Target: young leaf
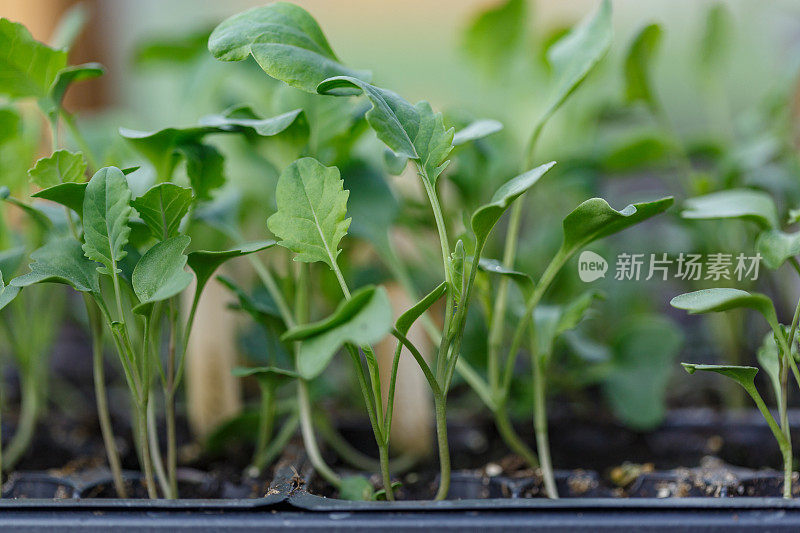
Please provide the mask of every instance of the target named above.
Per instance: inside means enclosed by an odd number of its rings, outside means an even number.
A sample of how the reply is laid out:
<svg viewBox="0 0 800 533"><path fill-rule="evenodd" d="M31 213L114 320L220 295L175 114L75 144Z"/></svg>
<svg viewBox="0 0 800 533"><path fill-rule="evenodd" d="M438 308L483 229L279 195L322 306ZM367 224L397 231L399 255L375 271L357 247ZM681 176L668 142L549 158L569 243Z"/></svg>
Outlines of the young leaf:
<svg viewBox="0 0 800 533"><path fill-rule="evenodd" d="M523 294L529 294L535 285L533 279L529 274L506 268L500 261L493 259L481 258L479 262L479 268L483 271L491 274L495 274L507 277L516 283L523 292Z"/></svg>
<svg viewBox="0 0 800 533"><path fill-rule="evenodd" d="M777 326L777 317L772 301L765 295L758 293L751 293L742 290L730 288L712 288L686 293L675 297L669 302L673 307L685 310L692 314L697 314L723 311L740 308L749 308L760 312L771 326Z"/></svg>
<svg viewBox="0 0 800 533"><path fill-rule="evenodd" d="M69 51L77 38L83 29L89 17L88 9L82 4L75 4L65 11L59 20L52 37L52 48Z"/></svg>
<svg viewBox="0 0 800 533"><path fill-rule="evenodd" d="M503 214L514 201L532 187L548 170L554 166L556 162L550 162L535 168L516 177L503 184L495 193L489 203L482 206L472 214L471 225L478 243L484 243L493 228Z"/></svg>
<svg viewBox="0 0 800 533"><path fill-rule="evenodd" d="M99 275L96 264L85 257L79 242L71 238L64 238L51 241L32 253L31 258L34 262L29 265L30 272L13 279L10 284L16 287L25 287L33 284L48 282L67 284L78 291L100 294Z"/></svg>
<svg viewBox="0 0 800 533"><path fill-rule="evenodd" d="M775 205L770 195L760 191L749 189L732 189L692 198L686 200L681 216L688 219L715 219L738 218L753 221L763 229L770 229L779 227L777 212Z"/></svg>
<svg viewBox="0 0 800 533"><path fill-rule="evenodd" d="M339 171L336 167L326 167L313 158L301 158L290 165L282 172L278 182L276 191L277 211L267 220L270 231L281 239L278 244L296 253L294 261L311 262L324 262L334 269L339 252L338 245L347 232L351 219L346 217L349 192L344 190Z"/></svg>
<svg viewBox="0 0 800 533"><path fill-rule="evenodd" d="M757 368L749 366L723 365L700 364L680 363L689 374L693 374L697 371L703 371L714 372L728 377L738 382L747 389L754 388L754 378L758 372Z"/></svg>
<svg viewBox="0 0 800 533"><path fill-rule="evenodd" d="M165 240L178 235L180 224L183 218L187 214L193 200L192 190L170 183L162 183L152 187L142 196L133 200L132 204L147 226L154 238L158 240Z"/></svg>
<svg viewBox="0 0 800 533"><path fill-rule="evenodd" d="M193 251L188 254L188 265L194 272L197 279L195 293L199 295L210 278L219 266L231 259L251 254L271 247L275 245L275 241L264 241L249 243L227 250L221 251Z"/></svg>
<svg viewBox="0 0 800 533"><path fill-rule="evenodd" d="M762 369L768 374L776 398L780 398L782 393L780 382L780 352L775 339L774 333L770 332L763 337L762 343L757 352L757 360ZM796 359L797 352L795 343L792 350L792 354Z"/></svg>
<svg viewBox="0 0 800 533"><path fill-rule="evenodd" d="M629 427L642 431L650 430L660 424L665 414L665 397L674 368L675 360L684 341L680 329L671 321L661 316L645 316L627 323L614 338L611 370L603 380L602 390L615 415Z"/></svg>
<svg viewBox="0 0 800 533"><path fill-rule="evenodd" d="M490 75L497 75L500 71L500 67L508 64L522 43L525 33L527 17L527 2L523 0L508 0L482 12L470 22L464 37L464 48L468 58L474 61Z"/></svg>
<svg viewBox="0 0 800 533"><path fill-rule="evenodd" d="M652 88L650 78L650 67L662 39L662 27L657 24L650 24L642 29L634 38L628 51L625 61L625 79L626 85L625 92L627 101L631 103L641 101L653 109L659 106Z"/></svg>
<svg viewBox="0 0 800 533"><path fill-rule="evenodd" d="M406 335L417 319L421 316L437 301L445 294L447 287L447 281L442 283L425 296L425 297L398 317L394 327L402 334Z"/></svg>
<svg viewBox="0 0 800 533"><path fill-rule="evenodd" d="M24 246L17 246L17 247L5 250L0 252L0 272L4 272L7 278L9 278L17 271L23 260L27 255Z"/></svg>
<svg viewBox="0 0 800 533"><path fill-rule="evenodd" d="M236 377L245 377L254 376L260 381L267 381L271 387L276 387L301 377L295 372L275 367L237 367L232 370L232 375Z"/></svg>
<svg viewBox="0 0 800 533"><path fill-rule="evenodd" d="M252 131L261 136L273 136L285 131L292 126L302 124L307 130L308 124L302 109L296 109L270 118L261 118L248 106L236 106L225 110L222 114L210 115L201 118L199 122L201 125L215 127L233 131Z"/></svg>
<svg viewBox="0 0 800 533"><path fill-rule="evenodd" d="M555 82L544 111L537 122L528 150L532 150L534 144L545 124L569 96L580 84L595 66L605 55L610 47L613 34L610 0L604 0L593 17L584 20L563 37L553 44L547 52L547 59L554 71Z"/></svg>
<svg viewBox="0 0 800 533"><path fill-rule="evenodd" d="M251 55L268 75L298 89L313 93L319 83L327 78L344 75L359 77L364 75L342 65L331 48L318 24L310 14L299 6L282 2L278 2L251 9L228 18L215 28L208 40L208 49L216 59L226 61L241 61Z"/></svg>
<svg viewBox="0 0 800 533"><path fill-rule="evenodd" d="M68 182L49 187L39 191L31 195L33 197L51 201L63 205L77 213L82 219L83 215L83 207L86 190L88 183L78 183Z"/></svg>
<svg viewBox="0 0 800 533"><path fill-rule="evenodd" d="M373 498L373 488L368 479L362 476L354 475L343 477L339 491L339 495L343 500L360 501L371 501Z"/></svg>
<svg viewBox="0 0 800 533"><path fill-rule="evenodd" d="M105 74L105 69L100 63L87 63L81 65L67 66L59 71L45 98L40 99L39 104L44 112L54 117L62 105L63 98L70 85L77 82L95 78Z"/></svg>
<svg viewBox="0 0 800 533"><path fill-rule="evenodd" d="M354 292L350 300L343 301L330 316L318 322L296 327L286 332L281 339L285 341L303 341L297 359L297 370L304 379L312 379L319 375L327 366L340 347L346 343L359 346L372 344L378 342L392 329L392 312L386 291L381 287L368 286Z"/></svg>
<svg viewBox="0 0 800 533"><path fill-rule="evenodd" d="M701 39L700 50L698 57L704 76L715 76L724 68L724 61L730 45L731 37L734 33L732 17L727 7L721 3L717 3L709 9L706 18L705 29Z"/></svg>
<svg viewBox="0 0 800 533"><path fill-rule="evenodd" d="M4 18L0 18L0 93L12 99L29 97L42 98L46 96L57 76L59 71L65 67L67 60L67 53L62 50L55 50L40 42L35 40L27 29L21 24L12 22Z"/></svg>
<svg viewBox="0 0 800 533"><path fill-rule="evenodd" d="M472 122L465 127L455 133L452 142L453 146L461 145L473 141L484 138L500 131L503 129L503 124L498 121L490 119L479 119Z"/></svg>
<svg viewBox="0 0 800 533"><path fill-rule="evenodd" d="M578 250L596 240L621 231L650 218L668 209L673 203L673 199L668 197L658 200L627 205L622 211L613 210L605 200L598 198L592 198L582 203L566 217L563 222L564 239L561 249L561 253L570 256Z"/></svg>
<svg viewBox="0 0 800 533"><path fill-rule="evenodd" d="M13 301L18 294L21 290L21 287L9 285L7 285L4 283L2 271L0 271L0 310L7 306L11 301Z"/></svg>
<svg viewBox="0 0 800 533"><path fill-rule="evenodd" d="M180 146L178 150L184 157L186 161L186 170L192 189L199 200L210 200L213 192L225 184L224 167L224 156L213 146L201 143L189 143Z"/></svg>
<svg viewBox="0 0 800 533"><path fill-rule="evenodd" d="M238 304L230 304L230 308L235 308L243 310L250 314L255 320L266 326L269 322L278 321L282 324L282 319L279 311L276 305L270 300L263 298L257 299L246 292L229 277L219 275L215 278L234 295L238 299Z"/></svg>
<svg viewBox="0 0 800 533"><path fill-rule="evenodd" d="M788 259L800 254L800 233L786 233L776 229L761 232L756 243L756 249L761 255L765 265L771 269L777 269Z"/></svg>
<svg viewBox="0 0 800 533"><path fill-rule="evenodd" d="M157 243L148 250L137 263L131 278L133 289L140 303L133 310L136 314L148 314L154 303L168 299L180 293L190 285L193 278L192 274L186 271L187 257L184 252L191 240L187 235L180 235Z"/></svg>
<svg viewBox="0 0 800 533"><path fill-rule="evenodd" d="M130 233L129 221L132 209L130 205L131 193L124 175L117 167L105 167L96 172L89 182L86 188L83 207L84 237L85 242L83 247L86 257L103 265L97 269L101 274L112 275L113 269L119 270L116 265L127 253L124 249Z"/></svg>
<svg viewBox="0 0 800 533"><path fill-rule="evenodd" d="M81 152L74 153L67 150L58 150L49 157L38 159L34 167L28 170L28 174L32 182L43 189L66 183L77 183L85 181L85 172L87 164Z"/></svg>
<svg viewBox="0 0 800 533"><path fill-rule="evenodd" d="M552 351L552 345L559 336L568 331L575 328L585 317L594 301L602 297L598 291L590 290L585 292L568 304L561 306L538 306L534 312L534 321L536 329L536 348L540 357L548 357Z"/></svg>

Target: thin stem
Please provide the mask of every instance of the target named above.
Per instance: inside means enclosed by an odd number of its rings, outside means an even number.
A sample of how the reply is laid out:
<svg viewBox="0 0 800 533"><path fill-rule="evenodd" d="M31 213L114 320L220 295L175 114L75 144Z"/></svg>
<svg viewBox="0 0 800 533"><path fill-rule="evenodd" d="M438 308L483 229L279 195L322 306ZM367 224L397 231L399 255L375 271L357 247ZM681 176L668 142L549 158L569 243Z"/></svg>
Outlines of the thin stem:
<svg viewBox="0 0 800 533"><path fill-rule="evenodd" d="M262 455L269 444L273 429L275 414L275 403L274 386L266 380L259 380L260 396L260 407L258 431L254 455L252 463L256 464L256 458Z"/></svg>
<svg viewBox="0 0 800 533"><path fill-rule="evenodd" d="M137 412L139 438L140 454L142 462L142 467L145 477L145 482L149 499L155 499L158 497L157 493L149 443L149 434L147 420L147 401L143 404L139 405Z"/></svg>
<svg viewBox="0 0 800 533"><path fill-rule="evenodd" d="M103 345L104 331L98 311L92 304L88 297L84 295L84 299L89 319L92 335L93 369L93 375L96 407L103 440L117 495L121 498L127 498L127 490L123 478L119 455L116 445L108 407L105 383L104 370Z"/></svg>
<svg viewBox="0 0 800 533"><path fill-rule="evenodd" d="M499 387L499 356L504 328L507 302L510 280L505 276L501 276L493 309L487 344L487 363L490 389L495 393ZM507 231L503 259L503 266L507 269L512 269L515 261L517 245L524 195L516 200L512 208Z"/></svg>
<svg viewBox="0 0 800 533"><path fill-rule="evenodd" d="M558 494L554 479L554 475L550 453L546 404L546 380L544 362L538 355L534 355L532 359L534 399L534 427L539 458L541 462L541 469L546 493L549 498L558 499ZM535 344L532 338L531 349L533 354Z"/></svg>
<svg viewBox="0 0 800 533"><path fill-rule="evenodd" d="M302 379L298 379L298 400L299 404L301 432L303 436L306 452L312 465L315 469L324 479L338 490L341 488L341 478L329 468L323 459L318 447L311 421L312 420L310 402L307 387L307 383Z"/></svg>
<svg viewBox="0 0 800 533"><path fill-rule="evenodd" d="M33 373L29 370L23 373L23 380L21 388L21 401L19 422L15 432L5 451L4 457L5 467L10 471L28 450L35 431L39 408L39 396L38 383Z"/></svg>
<svg viewBox="0 0 800 533"><path fill-rule="evenodd" d="M93 170L97 170L99 168L97 159L76 124L73 116L62 108L59 108L59 113L79 147L84 153L90 166Z"/></svg>
<svg viewBox="0 0 800 533"><path fill-rule="evenodd" d="M388 446L385 442L381 445L379 445L379 457L382 476L382 481L386 498L389 501L394 501L395 499L392 486L389 461Z"/></svg>
<svg viewBox="0 0 800 533"><path fill-rule="evenodd" d="M446 406L446 398L441 395L434 395L435 412L438 447L439 451L440 475L439 486L434 500L445 500L449 491L450 481L450 460L449 447L447 433Z"/></svg>
<svg viewBox="0 0 800 533"><path fill-rule="evenodd" d="M167 470L169 482L168 498L174 499L178 497L177 476L177 445L175 411L176 377L176 348L178 321L178 313L173 297L169 301L169 326L170 330L167 357L167 366L166 387L164 392L166 433L167 437Z"/></svg>
<svg viewBox="0 0 800 533"><path fill-rule="evenodd" d="M153 400L148 403L147 416L147 420L149 435L149 444L157 480L162 493L169 499L175 499L171 496L169 480L161 456L159 441L157 433L155 410Z"/></svg>
<svg viewBox="0 0 800 533"><path fill-rule="evenodd" d="M501 408L499 407L493 411L495 424L501 437L509 449L521 457L533 468L539 467L539 461L536 454L519 436L514 429L511 423L506 406L504 404Z"/></svg>
<svg viewBox="0 0 800 533"><path fill-rule="evenodd" d="M289 415L280 430L261 454L254 458L252 465L246 470L251 477L257 477L267 467L273 462L284 449L292 437L298 429L300 420L297 413Z"/></svg>
<svg viewBox="0 0 800 533"><path fill-rule="evenodd" d="M767 422L781 450L784 464L784 478L783 497L787 499L791 498L792 458L792 449L791 442L780 428L753 384L744 382L742 385L753 400Z"/></svg>

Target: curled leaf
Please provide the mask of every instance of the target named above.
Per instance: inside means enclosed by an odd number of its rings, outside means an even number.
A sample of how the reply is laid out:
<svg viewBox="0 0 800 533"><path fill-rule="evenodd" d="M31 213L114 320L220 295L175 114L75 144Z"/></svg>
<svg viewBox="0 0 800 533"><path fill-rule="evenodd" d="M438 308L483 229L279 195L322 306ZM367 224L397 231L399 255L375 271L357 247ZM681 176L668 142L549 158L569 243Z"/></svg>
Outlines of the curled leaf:
<svg viewBox="0 0 800 533"><path fill-rule="evenodd" d="M148 314L154 303L172 298L183 291L190 285L193 278L192 274L186 271L187 257L184 252L191 240L187 235L181 235L158 242L147 251L136 264L131 278L133 290L140 302L133 310L136 314Z"/></svg>

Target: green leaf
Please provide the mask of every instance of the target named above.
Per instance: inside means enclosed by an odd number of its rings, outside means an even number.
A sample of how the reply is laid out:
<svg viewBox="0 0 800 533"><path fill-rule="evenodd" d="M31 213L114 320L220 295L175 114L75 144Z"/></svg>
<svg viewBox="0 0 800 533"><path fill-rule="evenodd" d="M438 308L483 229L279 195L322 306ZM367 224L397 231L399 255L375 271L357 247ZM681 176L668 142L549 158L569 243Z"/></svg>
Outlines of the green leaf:
<svg viewBox="0 0 800 533"><path fill-rule="evenodd" d="M437 301L446 293L447 286L447 282L444 281L413 306L400 315L395 323L395 327L401 334L406 335L414 323Z"/></svg>
<svg viewBox="0 0 800 533"><path fill-rule="evenodd" d="M494 259L484 258L480 258L479 263L479 269L490 274L495 274L507 277L516 283L523 292L523 294L529 294L532 290L534 286L534 280L529 274L506 268L500 261Z"/></svg>
<svg viewBox="0 0 800 533"><path fill-rule="evenodd" d="M187 257L184 252L191 240L187 235L179 235L159 242L150 248L137 263L132 275L132 283L133 289L140 303L132 309L136 313L144 315L148 314L154 303L172 298L183 291L190 285L193 278L192 274L186 271Z"/></svg>
<svg viewBox="0 0 800 533"><path fill-rule="evenodd" d="M180 146L179 150L186 159L186 170L192 188L198 200L209 200L213 191L217 190L225 184L224 167L224 157L216 148L208 144L196 143L191 143Z"/></svg>
<svg viewBox="0 0 800 533"><path fill-rule="evenodd" d="M68 66L59 71L48 92L47 96L39 100L40 106L44 112L50 114L51 118L55 118L58 110L62 105L63 98L71 84L82 81L99 77L105 73L105 69L100 63L88 63L80 65Z"/></svg>
<svg viewBox="0 0 800 533"><path fill-rule="evenodd" d="M762 369L767 373L776 398L780 398L782 394L780 382L780 352L776 343L774 333L770 332L763 337L762 343L757 352L757 360ZM795 342L792 351L796 360L797 346Z"/></svg>
<svg viewBox="0 0 800 533"><path fill-rule="evenodd" d="M692 198L686 200L681 216L688 219L716 219L739 218L752 221L759 225L763 229L770 229L779 227L777 212L775 205L770 195L764 192L750 189L732 189Z"/></svg>
<svg viewBox="0 0 800 533"><path fill-rule="evenodd" d="M673 298L670 303L673 307L685 310L692 314L696 314L727 311L732 309L745 308L753 309L761 313L770 325L777 327L777 316L772 301L765 295L758 293L751 293L742 290L730 288L711 288L682 294Z"/></svg>
<svg viewBox="0 0 800 533"><path fill-rule="evenodd" d="M652 88L650 77L650 70L651 64L661 42L663 33L660 24L651 24L644 27L634 38L627 53L625 60L625 93L627 101L632 103L640 100L655 110L659 106Z"/></svg>
<svg viewBox="0 0 800 533"><path fill-rule="evenodd" d="M482 12L470 22L464 36L464 50L468 58L473 61L491 75L496 75L501 71L501 67L507 66L522 43L525 35L527 16L527 2L523 0L507 0Z"/></svg>
<svg viewBox="0 0 800 533"><path fill-rule="evenodd" d="M603 393L614 413L625 425L639 431L651 430L660 424L665 414L665 399L677 356L683 342L683 336L679 328L670 320L657 316L644 316L626 324L615 337L613 344L613 357L610 371L603 381Z"/></svg>
<svg viewBox="0 0 800 533"><path fill-rule="evenodd" d="M84 237L85 242L83 247L86 257L103 265L97 269L102 274L111 275L115 269L118 273L117 262L123 259L127 253L124 248L128 241L130 230L129 221L132 210L130 205L131 193L124 175L117 167L105 167L96 172L86 187L83 209Z"/></svg>
<svg viewBox="0 0 800 533"><path fill-rule="evenodd" d="M612 174L635 171L645 168L661 167L667 165L674 150L673 143L663 135L655 134L645 134L625 140L621 143L611 148L601 161L603 170Z"/></svg>
<svg viewBox="0 0 800 533"><path fill-rule="evenodd" d="M583 247L599 239L621 231L663 212L673 204L673 199L668 197L658 200L627 205L622 211L613 210L605 200L598 198L592 198L582 203L564 219L563 224L564 239L560 252L568 257Z"/></svg>
<svg viewBox="0 0 800 533"><path fill-rule="evenodd" d="M497 120L489 119L479 119L470 123L465 127L455 133L452 142L453 146L461 145L470 142L481 139L498 132L503 129L503 124Z"/></svg>
<svg viewBox="0 0 800 533"><path fill-rule="evenodd" d="M536 124L529 148L531 150L542 129L552 115L557 111L567 98L580 84L609 50L613 35L610 0L604 0L593 17L585 19L550 47L547 52L547 59L553 70L555 81L544 111Z"/></svg>
<svg viewBox="0 0 800 533"><path fill-rule="evenodd" d="M245 377L254 376L260 381L267 381L271 387L277 387L283 384L287 383L300 377L296 372L275 367L237 367L232 370L232 375L236 377Z"/></svg>
<svg viewBox="0 0 800 533"><path fill-rule="evenodd" d="M554 166L556 162L551 162L537 167L511 179L500 187L495 193L489 203L482 206L476 210L471 219L471 226L478 242L484 243L492 229L514 200L529 190L548 170Z"/></svg>
<svg viewBox="0 0 800 533"><path fill-rule="evenodd" d="M235 106L219 114L202 117L199 122L202 125L238 132L251 131L263 137L274 136L285 131L294 125L302 124L307 131L308 126L303 109L296 109L273 117L261 118L248 106Z"/></svg>
<svg viewBox="0 0 800 533"><path fill-rule="evenodd" d="M356 475L354 476L346 476L342 478L339 490L339 495L341 499L355 501L371 501L373 498L373 487L365 477Z"/></svg>
<svg viewBox="0 0 800 533"><path fill-rule="evenodd" d="M20 128L22 121L20 116L17 110L9 107L0 107L0 145L7 142L15 139L20 133Z"/></svg>
<svg viewBox="0 0 800 533"><path fill-rule="evenodd" d="M754 388L754 378L758 372L757 368L749 366L723 365L680 363L689 374L693 374L697 371L703 371L714 372L728 377L736 381L746 388Z"/></svg>
<svg viewBox="0 0 800 533"><path fill-rule="evenodd" d="M152 187L142 196L133 200L132 204L147 226L154 238L158 240L164 240L178 235L181 221L188 212L193 200L192 190L170 183L162 183Z"/></svg>
<svg viewBox="0 0 800 533"><path fill-rule="evenodd" d="M31 195L33 197L51 201L65 206L74 211L82 218L83 216L83 206L88 183L74 183L68 182L50 187L37 192Z"/></svg>
<svg viewBox="0 0 800 533"><path fill-rule="evenodd" d="M1 310L14 300L21 290L21 287L9 285L6 285L3 279L3 275L0 270L0 310Z"/></svg>
<svg viewBox="0 0 800 533"><path fill-rule="evenodd" d="M351 219L346 218L349 192L344 190L339 171L336 167L325 167L315 159L306 157L295 161L282 172L277 184L276 197L278 211L268 218L268 227L280 240L278 244L296 253L294 261L311 262L324 262L334 269L339 252L338 245L347 232Z"/></svg>
<svg viewBox="0 0 800 533"><path fill-rule="evenodd" d="M536 347L539 357L549 357L552 351L553 344L560 335L576 327L587 315L593 302L602 297L601 292L590 290L583 293L573 301L563 306L550 305L537 307L534 311L534 321L536 329L535 333Z"/></svg>
<svg viewBox="0 0 800 533"><path fill-rule="evenodd" d="M64 50L56 50L34 39L26 28L21 24L12 22L4 18L0 18L0 93L12 99L29 97L38 98L45 97L56 79L58 72L66 66L67 54Z"/></svg>
<svg viewBox="0 0 800 533"><path fill-rule="evenodd" d="M771 269L777 269L788 259L800 254L800 233L786 233L776 229L761 232L758 237L756 248L757 252L761 254L764 264Z"/></svg>
<svg viewBox="0 0 800 533"><path fill-rule="evenodd" d="M59 20L55 30L53 31L52 44L53 48L70 51L75 41L82 31L90 15L85 5L78 3L66 10Z"/></svg>
<svg viewBox="0 0 800 533"><path fill-rule="evenodd" d="M271 300L265 301L265 298L257 299L249 294L231 279L225 276L219 275L215 278L237 297L238 304L231 304L230 307L240 309L247 312L257 321L266 326L270 322L278 321L283 325L283 320L277 307Z"/></svg>
<svg viewBox="0 0 800 533"><path fill-rule="evenodd" d="M706 17L705 28L700 41L698 58L704 76L714 76L720 74L723 70L726 57L729 51L734 33L734 25L731 13L723 3L717 3L709 9Z"/></svg>
<svg viewBox="0 0 800 533"><path fill-rule="evenodd" d="M37 160L35 166L28 171L31 181L41 188L46 188L65 183L77 183L85 181L85 172L87 164L81 152L74 153L67 150L58 150L48 157Z"/></svg>
<svg viewBox="0 0 800 533"><path fill-rule="evenodd" d="M347 343L359 346L372 344L378 342L392 329L392 312L386 291L381 287L367 286L353 293L351 299L342 302L330 316L323 320L314 323L298 326L287 331L281 338L285 341L303 341L297 358L297 370L304 379L312 379L323 372L341 346Z"/></svg>
<svg viewBox="0 0 800 533"><path fill-rule="evenodd" d="M11 277L18 269L26 255L25 246L17 246L17 247L1 251L0 254L0 272L4 272L7 278Z"/></svg>
<svg viewBox="0 0 800 533"><path fill-rule="evenodd" d="M386 181L384 175L366 162L355 160L342 169L341 173L344 178L344 186L350 193L348 199L348 213L352 221L348 229L350 234L367 240L373 244L380 254L386 255L391 254L389 238L389 231L397 218L399 210L399 203Z"/></svg>
<svg viewBox="0 0 800 533"><path fill-rule="evenodd" d="M446 159L453 146L454 128L445 129L442 115L433 111L429 103L422 101L413 106L394 92L374 86L359 79L345 76L327 79L316 88L320 94L347 95L362 93L370 100L372 107L366 114L366 119L381 141L399 156L407 157L418 161L430 183L435 184L438 177L447 165Z"/></svg>
<svg viewBox="0 0 800 533"><path fill-rule="evenodd" d="M208 39L208 49L214 57L224 61L241 61L251 55L268 75L298 89L313 93L319 83L327 78L343 75L361 77L361 73L350 69L341 64L331 48L318 24L310 14L299 6L282 2L278 2L261 7L257 7L230 17L217 26Z"/></svg>
<svg viewBox="0 0 800 533"><path fill-rule="evenodd" d="M34 262L29 265L30 272L11 280L11 286L24 287L34 284L48 282L66 284L78 291L92 293L96 295L100 295L99 277L96 264L85 257L79 242L71 238L64 238L51 241L32 253L31 258Z"/></svg>
<svg viewBox="0 0 800 533"><path fill-rule="evenodd" d="M275 241L270 240L249 243L230 249L222 251L193 251L188 254L188 266L194 271L197 281L195 290L197 295L201 293L205 285L219 266L231 259L240 257L264 250L275 245Z"/></svg>

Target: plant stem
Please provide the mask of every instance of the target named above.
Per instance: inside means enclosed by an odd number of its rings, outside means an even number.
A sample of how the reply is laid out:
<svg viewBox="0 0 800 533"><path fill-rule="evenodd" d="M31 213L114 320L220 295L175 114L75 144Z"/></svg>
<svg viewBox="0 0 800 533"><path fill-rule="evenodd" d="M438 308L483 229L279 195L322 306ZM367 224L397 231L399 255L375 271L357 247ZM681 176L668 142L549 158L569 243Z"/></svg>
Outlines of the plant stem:
<svg viewBox="0 0 800 533"><path fill-rule="evenodd" d="M544 361L535 355L532 362L533 372L534 410L534 425L537 447L545 489L548 497L554 499L558 498L557 490L554 479L554 475L550 453L546 404L546 383Z"/></svg>
<svg viewBox="0 0 800 533"><path fill-rule="evenodd" d="M259 380L260 396L261 394L260 403L259 424L255 450L252 463L255 464L256 458L262 455L267 447L271 438L273 429L275 414L275 400L274 389L271 383L266 382L269 380Z"/></svg>
<svg viewBox="0 0 800 533"><path fill-rule="evenodd" d="M274 438L258 457L255 457L251 466L246 470L251 477L257 477L267 467L273 462L286 446L299 427L299 418L296 413L292 413L287 418L283 425Z"/></svg>
<svg viewBox="0 0 800 533"><path fill-rule="evenodd" d="M158 497L156 489L156 485L151 458L149 442L149 434L147 422L147 399L146 401L138 406L138 427L140 452L142 463L142 467L145 477L145 482L149 499L155 499Z"/></svg>
<svg viewBox="0 0 800 533"><path fill-rule="evenodd" d="M540 466L539 460L536 454L519 436L514 429L509 417L506 406L504 406L493 411L495 424L501 437L507 446L515 453L523 458L532 468L536 468Z"/></svg>
<svg viewBox="0 0 800 533"><path fill-rule="evenodd" d="M172 297L169 301L169 318L170 332L167 356L167 385L164 392L166 433L167 443L167 471L169 482L169 490L167 497L171 499L178 499L177 474L177 446L175 413L176 375L176 352L177 332L179 319L176 307Z"/></svg>
<svg viewBox="0 0 800 533"><path fill-rule="evenodd" d="M440 469L440 483L434 500L445 500L449 491L451 473L449 447L447 433L446 404L446 399L441 393L434 396L436 424Z"/></svg>
<svg viewBox="0 0 800 533"><path fill-rule="evenodd" d="M98 162L91 149L75 123L74 117L63 108L59 108L59 113L79 147L84 153L90 166L94 171L98 170Z"/></svg>
<svg viewBox="0 0 800 533"><path fill-rule="evenodd" d="M116 447L114 435L109 412L106 392L104 372L103 343L104 333L98 310L93 306L88 297L84 296L85 303L89 319L92 335L93 369L93 375L96 407L103 440L117 495L121 498L127 498L127 490L122 475L122 471L118 451Z"/></svg>
<svg viewBox="0 0 800 533"><path fill-rule="evenodd" d="M487 344L487 365L489 381L489 385L494 394L499 387L499 355L505 323L505 317L510 280L505 276L501 276L492 312ZM505 269L512 269L514 264L524 196L514 203L509 220L502 263Z"/></svg>
<svg viewBox="0 0 800 533"><path fill-rule="evenodd" d="M341 480L338 475L332 471L325 462L319 450L311 421L312 421L311 409L306 381L301 378L298 381L298 397L300 416L300 424L305 446L309 459L317 472L329 483L334 486L337 490L341 488Z"/></svg>
<svg viewBox="0 0 800 533"><path fill-rule="evenodd" d="M388 447L385 443L379 446L379 452L380 468L382 476L382 481L386 498L389 501L394 501L395 499L393 492L390 470Z"/></svg>
<svg viewBox="0 0 800 533"><path fill-rule="evenodd" d="M752 383L741 382L742 385L753 400L767 422L780 448L784 465L784 478L783 497L787 499L791 498L792 458L792 448L791 441L777 423L772 415L755 387Z"/></svg>
<svg viewBox="0 0 800 533"><path fill-rule="evenodd" d="M147 420L149 435L149 444L151 452L151 456L154 466L156 476L160 489L166 498L173 499L170 495L169 481L161 456L159 441L157 433L155 410L153 401L148 402L147 416Z"/></svg>
<svg viewBox="0 0 800 533"><path fill-rule="evenodd" d="M21 401L19 422L15 432L5 451L4 459L6 469L12 469L23 456L28 449L35 430L39 407L39 398L38 383L34 376L29 372L22 372L23 378L21 389Z"/></svg>

